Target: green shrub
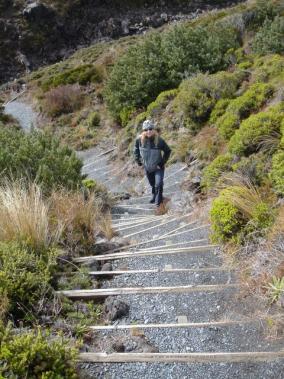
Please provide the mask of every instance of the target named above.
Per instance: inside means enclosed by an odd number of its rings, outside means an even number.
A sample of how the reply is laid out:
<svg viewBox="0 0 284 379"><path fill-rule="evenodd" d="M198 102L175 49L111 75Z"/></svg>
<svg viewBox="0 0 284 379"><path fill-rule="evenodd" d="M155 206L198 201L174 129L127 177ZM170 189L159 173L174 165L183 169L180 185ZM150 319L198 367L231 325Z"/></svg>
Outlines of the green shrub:
<svg viewBox="0 0 284 379"><path fill-rule="evenodd" d="M52 76L46 80L42 83L41 87L45 92L52 88L64 85L76 84L85 85L91 82L101 82L102 78L99 70L96 66L89 64L83 65L70 69L68 69L61 73Z"/></svg>
<svg viewBox="0 0 284 379"><path fill-rule="evenodd" d="M37 313L41 301L51 294L50 289L51 275L56 263L57 252L53 250L48 251L44 254L38 255L27 248L15 243L0 243L0 288L5 291L9 302L9 306L8 310L14 317L20 317L31 314Z"/></svg>
<svg viewBox="0 0 284 379"><path fill-rule="evenodd" d="M283 196L284 194L284 151L281 150L274 154L272 158L272 167L270 175L271 175L271 179L273 184L273 187L277 193Z"/></svg>
<svg viewBox="0 0 284 379"><path fill-rule="evenodd" d="M266 19L262 28L258 32L252 42L252 47L254 52L258 54L264 55L274 53L278 53L280 54L284 52L284 17L276 16L274 20L270 20Z"/></svg>
<svg viewBox="0 0 284 379"><path fill-rule="evenodd" d="M274 219L274 215L275 217L273 210L271 209L271 205L264 202L261 202L255 206L252 216L252 217L247 227L247 231L251 229L253 231L257 230L259 231L264 230L272 226Z"/></svg>
<svg viewBox="0 0 284 379"><path fill-rule="evenodd" d="M164 34L163 43L163 54L167 67L167 74L173 86L177 86L183 78L199 71L206 71L213 72L224 69L228 63L225 59L225 53L231 48L235 48L239 46L237 30L228 25L212 24L202 26L190 27L185 25L177 26L167 33Z"/></svg>
<svg viewBox="0 0 284 379"><path fill-rule="evenodd" d="M231 100L229 99L222 99L218 100L213 109L210 116L210 124L214 124L217 120L219 117L223 116L226 111L227 108L230 103Z"/></svg>
<svg viewBox="0 0 284 379"><path fill-rule="evenodd" d="M228 187L221 192L218 198L213 201L212 207L210 213L210 217L212 224L212 238L213 242L231 242L235 244L241 244L246 238L250 238L256 235L264 235L268 228L273 224L274 218L274 211L272 205L267 202L262 200L262 196L256 188L249 181L246 183L239 183Z"/></svg>
<svg viewBox="0 0 284 379"><path fill-rule="evenodd" d="M243 176L248 177L251 182L255 185L259 186L264 182L267 177L270 167L269 161L266 155L262 153L256 153L258 154L253 154L248 157L242 157L240 161L232 165L233 171Z"/></svg>
<svg viewBox="0 0 284 379"><path fill-rule="evenodd" d="M75 368L76 364L75 360L77 356L77 352L74 348L70 348L67 343L61 338L52 339L40 329L36 331L24 332L20 334L15 334L12 330L11 326L5 327L1 322L0 327L0 360L1 364L0 371L1 378L18 378L41 379L74 379L78 378Z"/></svg>
<svg viewBox="0 0 284 379"><path fill-rule="evenodd" d="M201 184L204 189L207 190L215 186L218 179L221 175L222 173L227 171L231 169L232 157L231 155L227 154L225 155L220 155L216 158L203 170L203 174Z"/></svg>
<svg viewBox="0 0 284 379"><path fill-rule="evenodd" d="M181 82L183 78L199 71L206 71L213 72L226 68L228 64L224 57L227 49L239 47L238 34L234 29L212 24L205 27L199 27L193 28L186 26L181 26L173 28L167 33L159 34L155 33L146 38L138 45L130 47L126 54L122 56L114 66L107 84L105 91L105 96L109 109L114 116L118 119L120 111L124 108L139 108L144 107L151 103L162 91L175 87Z"/></svg>
<svg viewBox="0 0 284 379"><path fill-rule="evenodd" d="M230 138L238 128L242 119L247 118L249 114L259 109L269 98L273 94L273 89L271 85L263 83L256 83L251 86L243 95L231 101L227 107L226 111L223 116L218 119L215 124L219 130L221 135L226 139L230 139Z"/></svg>
<svg viewBox="0 0 284 379"><path fill-rule="evenodd" d="M239 234L246 223L237 207L232 204L227 198L227 191L229 190L225 190L220 193L219 197L214 200L210 212L210 216L212 232L211 238L213 243L225 243L231 241L238 243L239 241Z"/></svg>
<svg viewBox="0 0 284 379"><path fill-rule="evenodd" d="M131 119L131 118L135 111L135 108L133 107L126 107L122 109L119 114L119 118L122 126L125 127Z"/></svg>
<svg viewBox="0 0 284 379"><path fill-rule="evenodd" d="M274 84L279 84L279 80L284 79L284 57L276 54L274 55L269 55L255 59L254 62L252 74L252 81L257 82L263 82L270 81L277 82Z"/></svg>
<svg viewBox="0 0 284 379"><path fill-rule="evenodd" d="M161 35L156 33L145 39L142 43L129 48L128 52L121 57L115 64L105 89L105 98L109 108L113 115L118 118L122 109L137 108L145 106L154 100L158 94L169 87L169 81L166 75L166 70L161 51Z"/></svg>
<svg viewBox="0 0 284 379"><path fill-rule="evenodd" d="M183 112L185 118L190 120L193 131L199 130L201 125L208 119L212 110L219 99L233 96L240 82L241 78L240 74L233 74L225 72L221 72L211 75L199 74L194 77L183 82L180 87L180 90L175 100L175 106Z"/></svg>
<svg viewBox="0 0 284 379"><path fill-rule="evenodd" d="M240 156L247 156L254 153L258 151L260 147L260 141L262 137L271 135L276 132L279 132L281 123L284 114L283 107L281 104L269 108L267 111L252 115L247 119L242 122L240 127L235 133L230 140L229 145L229 151L233 154Z"/></svg>
<svg viewBox="0 0 284 379"><path fill-rule="evenodd" d="M172 89L174 90L170 90L161 92L154 102L150 103L147 108L147 114L153 117L168 105L170 101L174 99L178 93L178 89Z"/></svg>
<svg viewBox="0 0 284 379"><path fill-rule="evenodd" d="M86 121L88 127L91 128L96 128L100 126L100 121L101 121L99 112L94 111L96 112L91 112L88 117Z"/></svg>
<svg viewBox="0 0 284 379"><path fill-rule="evenodd" d="M46 191L63 186L69 188L75 188L81 183L82 177L80 172L82 164L73 151L66 146L60 145L59 141L46 134L38 132L34 132L30 134L26 134L22 131L5 128L0 128L0 169L2 181L6 177L11 177L15 179L24 177L42 184L43 189Z"/></svg>

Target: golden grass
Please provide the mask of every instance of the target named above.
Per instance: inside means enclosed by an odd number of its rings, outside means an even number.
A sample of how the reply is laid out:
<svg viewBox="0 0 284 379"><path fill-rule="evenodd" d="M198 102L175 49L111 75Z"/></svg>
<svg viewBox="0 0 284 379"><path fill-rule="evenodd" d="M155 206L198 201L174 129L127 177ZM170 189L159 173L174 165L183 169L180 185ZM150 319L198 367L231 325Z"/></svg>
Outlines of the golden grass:
<svg viewBox="0 0 284 379"><path fill-rule="evenodd" d="M70 248L74 249L80 245L87 249L93 246L97 235L101 233L108 239L112 238L113 233L110 216L104 214L102 210L102 205L99 198L93 193L89 193L87 197L84 197L84 194L80 192L69 192L65 190L61 190L53 193L50 198L51 202L51 214L53 219L63 225L64 231L64 243Z"/></svg>
<svg viewBox="0 0 284 379"><path fill-rule="evenodd" d="M50 198L43 198L41 188L35 184L26 185L19 182L8 182L0 187L0 241L15 241L28 244L33 249L39 251L59 244L63 244L70 248L78 247L88 249L95 243L96 236L100 234L109 239L113 238L114 233L112 226L110 215L104 213L102 210L103 205L98 197L94 193L90 193L87 197L81 192L72 192L65 190L58 191L51 194Z"/></svg>
<svg viewBox="0 0 284 379"><path fill-rule="evenodd" d="M264 201L267 203L271 201L270 197L264 198L263 194L254 186L250 179L241 175L237 174L230 174L232 175L223 176L221 181L220 186L227 190L224 192L224 196L238 209L247 220L249 220L253 217L255 210L258 205Z"/></svg>
<svg viewBox="0 0 284 379"><path fill-rule="evenodd" d="M51 230L49 218L49 204L43 200L42 193L40 187L34 184L26 186L22 183L7 182L0 187L0 240L5 241L15 241L28 243L32 248L37 249L47 248L52 245L58 242L63 228L57 226Z"/></svg>

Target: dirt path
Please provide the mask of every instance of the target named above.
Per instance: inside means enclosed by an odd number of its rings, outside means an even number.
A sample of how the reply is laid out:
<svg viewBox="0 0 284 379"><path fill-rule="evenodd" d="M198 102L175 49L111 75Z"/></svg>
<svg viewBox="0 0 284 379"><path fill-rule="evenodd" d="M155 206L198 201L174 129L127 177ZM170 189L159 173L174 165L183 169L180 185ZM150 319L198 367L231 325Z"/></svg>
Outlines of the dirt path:
<svg viewBox="0 0 284 379"><path fill-rule="evenodd" d="M173 212L160 217L154 217L154 207L148 203L149 199L146 182L141 181L139 189L144 188L144 195L119 202L113 210L113 223L117 231L130 242L130 246L121 249L105 256L97 256L78 259L77 262L89 263L91 274L95 277L104 277L101 288L82 291L66 291L65 294L71 298L104 298L113 299L118 304L126 304L130 309L125 315L109 325L99 325L92 327L99 341L99 349L81 354L81 369L85 378L213 378L250 378L261 379L284 378L284 359L283 340L271 340L265 337L266 321L257 315L256 305L241 303L239 298L240 284L232 268L225 265L218 247L211 246L208 237L208 226L192 215L185 192L181 190L180 184L188 172L183 164L177 163L167 169L165 183L165 192L183 212ZM106 154L97 149L80 154L85 163L84 170L89 176L102 182L113 192L122 192L137 185L137 180L127 178L115 168L112 158L113 150ZM92 271L92 263L97 260L109 263L109 270L104 272Z"/></svg>

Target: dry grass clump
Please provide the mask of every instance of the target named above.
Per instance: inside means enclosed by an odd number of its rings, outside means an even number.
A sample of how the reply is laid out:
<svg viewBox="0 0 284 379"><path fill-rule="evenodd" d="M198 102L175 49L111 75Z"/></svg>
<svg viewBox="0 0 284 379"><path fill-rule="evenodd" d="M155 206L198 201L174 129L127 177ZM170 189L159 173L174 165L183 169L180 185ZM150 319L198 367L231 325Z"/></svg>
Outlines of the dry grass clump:
<svg viewBox="0 0 284 379"><path fill-rule="evenodd" d="M57 87L50 90L45 94L45 108L48 115L53 116L58 116L65 113L70 113L76 110L78 110L83 106L84 100L84 96L82 91L79 85L64 85Z"/></svg>
<svg viewBox="0 0 284 379"><path fill-rule="evenodd" d="M51 209L50 211L52 219L57 220L63 227L63 237L62 241L64 245L73 251L77 252L82 250L87 251L94 245L97 236L101 234L107 238L111 238L113 234L110 216L104 214L102 210L102 205L100 201L96 196L95 193L90 193L86 198L82 192L69 192L65 190L61 190L53 193L50 198L51 202Z"/></svg>
<svg viewBox="0 0 284 379"><path fill-rule="evenodd" d="M19 182L8 182L0 187L0 241L10 241L27 242L33 249L38 250L45 249L59 241L62 231L62 227L57 223L51 229L49 214L49 203L44 200L40 187L34 184L27 186Z"/></svg>
<svg viewBox="0 0 284 379"><path fill-rule="evenodd" d="M103 205L95 193L91 193L86 197L83 192L77 191L70 191L64 190L53 192L49 198L44 198L40 187L35 184L26 185L19 182L6 182L0 189L0 240L5 242L14 241L27 244L35 251L45 250L53 246L62 244L72 251L82 250L85 251L94 245L97 236L100 235L109 239L114 235L110 216L103 211Z"/></svg>

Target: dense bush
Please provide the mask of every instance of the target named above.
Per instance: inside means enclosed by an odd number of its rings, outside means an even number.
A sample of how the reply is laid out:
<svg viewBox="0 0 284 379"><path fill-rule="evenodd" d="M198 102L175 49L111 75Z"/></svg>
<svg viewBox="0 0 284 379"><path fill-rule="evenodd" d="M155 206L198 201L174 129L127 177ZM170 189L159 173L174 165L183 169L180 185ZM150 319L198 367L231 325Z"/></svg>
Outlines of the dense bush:
<svg viewBox="0 0 284 379"><path fill-rule="evenodd" d="M259 153L250 155L249 157L242 157L240 161L232 165L232 170L237 173L244 176L249 178L252 183L259 186L264 182L267 177L270 167L269 161L267 156L261 152Z"/></svg>
<svg viewBox="0 0 284 379"><path fill-rule="evenodd" d="M175 27L169 32L164 35L163 42L163 54L167 67L167 74L172 86L177 86L183 78L187 77L198 71L206 71L213 72L224 69L228 63L225 59L225 53L231 48L239 46L237 30L228 25L224 26L217 23L215 24L212 23L205 26L188 27L183 25Z"/></svg>
<svg viewBox="0 0 284 379"><path fill-rule="evenodd" d="M276 80L275 84L279 84L279 80L283 79L284 65L284 57L276 54L274 55L269 55L261 57L254 60L252 75L252 81L257 82L264 82L273 80Z"/></svg>
<svg viewBox="0 0 284 379"><path fill-rule="evenodd" d="M169 103L171 101L176 97L179 91L178 89L174 89L172 90L164 91L160 93L158 97L153 102L148 105L147 110L147 115L153 117L164 109Z"/></svg>
<svg viewBox="0 0 284 379"><path fill-rule="evenodd" d="M281 150L274 154L272 158L272 167L270 175L272 180L273 186L277 193L283 196L284 194L284 151Z"/></svg>
<svg viewBox="0 0 284 379"><path fill-rule="evenodd" d="M74 68L68 69L60 73L53 75L49 79L44 81L41 86L44 91L46 91L54 87L71 84L76 84L85 85L90 82L100 82L102 79L100 71L96 66L90 64L86 65L82 65Z"/></svg>
<svg viewBox="0 0 284 379"><path fill-rule="evenodd" d="M12 330L11 326L6 327L0 322L0 360L1 364L0 371L0 377L5 378L54 379L76 379L77 377L75 366L75 361L77 353L75 349L70 347L62 338L51 339L48 335L44 336L41 330L36 331L24 332L17 334Z"/></svg>
<svg viewBox="0 0 284 379"><path fill-rule="evenodd" d="M38 255L26 247L10 242L12 243L0 243L0 288L8 298L8 303L6 311L10 313L16 318L26 316L28 317L32 314L36 314L40 308L40 304L50 293L50 282L58 253L54 250L47 251L45 254Z"/></svg>
<svg viewBox="0 0 284 379"><path fill-rule="evenodd" d="M283 105L280 104L269 108L267 111L262 112L252 115L247 119L242 122L240 127L235 133L232 137L229 143L229 151L233 154L240 156L244 155L247 156L254 153L258 151L260 147L260 142L261 138L272 135L274 133L280 130L280 126L284 114Z"/></svg>
<svg viewBox="0 0 284 379"><path fill-rule="evenodd" d="M30 134L26 134L22 131L5 128L0 128L0 163L1 181L6 177L19 178L25 177L42 184L43 189L46 191L62 186L69 188L75 188L81 183L82 177L80 172L82 165L81 161L77 158L74 152L66 146L62 146L57 140L46 134L38 132L34 132Z"/></svg>
<svg viewBox="0 0 284 379"><path fill-rule="evenodd" d="M212 232L212 241L218 243L222 243L230 241L239 242L238 235L246 223L242 216L237 207L232 204L228 199L226 189L220 193L219 197L214 200L210 212L210 216Z"/></svg>
<svg viewBox="0 0 284 379"><path fill-rule="evenodd" d="M253 238L254 235L263 235L272 224L275 216L273 208L268 199L263 200L263 196L252 183L248 181L243 183L239 182L229 186L220 193L219 197L214 200L212 206L210 213L212 225L212 240L217 243L232 242L236 244L242 243L245 238Z"/></svg>
<svg viewBox="0 0 284 379"><path fill-rule="evenodd" d="M45 94L44 108L47 114L52 117L62 115L60 114L70 113L74 111L78 110L83 106L84 102L84 95L81 89L78 85L63 85L50 90Z"/></svg>
<svg viewBox="0 0 284 379"><path fill-rule="evenodd" d="M263 55L273 53L278 53L280 54L284 52L284 17L277 16L273 21L266 19L262 28L258 32L252 42L252 48L255 53Z"/></svg>
<svg viewBox="0 0 284 379"><path fill-rule="evenodd" d="M233 97L242 78L242 74L234 73L220 72L213 75L199 74L194 77L183 82L180 87L180 90L175 100L176 107L182 111L188 127L194 131L198 130L202 124L209 118L211 112L218 100L222 98Z"/></svg>
<svg viewBox="0 0 284 379"><path fill-rule="evenodd" d="M198 71L206 71L213 72L225 68L227 63L224 57L227 50L231 48L235 48L239 45L237 32L233 29L211 24L206 27L199 27L193 28L186 26L178 26L163 34L153 34L138 45L131 47L128 51L115 65L112 71L106 88L105 95L108 106L113 115L118 118L122 109L137 108L144 107L154 100L162 91L175 87L180 83L182 79Z"/></svg>
<svg viewBox="0 0 284 379"><path fill-rule="evenodd" d="M269 98L273 92L273 88L271 85L263 83L256 83L251 86L243 95L231 101L227 107L225 113L216 121L215 125L219 130L221 134L225 139L229 139L233 135L235 131L239 126L241 120L247 118L249 114L259 109Z"/></svg>
<svg viewBox="0 0 284 379"><path fill-rule="evenodd" d="M232 157L231 155L227 154L225 155L220 155L211 162L203 171L202 181L201 184L203 188L207 190L215 186L218 179L221 175L223 173L231 169Z"/></svg>
<svg viewBox="0 0 284 379"><path fill-rule="evenodd" d="M210 115L210 121L209 119L210 124L214 124L217 120L219 118L224 115L229 104L230 104L231 101L232 100L224 98L226 99L222 99L218 100L212 111Z"/></svg>

